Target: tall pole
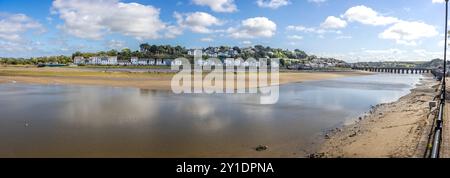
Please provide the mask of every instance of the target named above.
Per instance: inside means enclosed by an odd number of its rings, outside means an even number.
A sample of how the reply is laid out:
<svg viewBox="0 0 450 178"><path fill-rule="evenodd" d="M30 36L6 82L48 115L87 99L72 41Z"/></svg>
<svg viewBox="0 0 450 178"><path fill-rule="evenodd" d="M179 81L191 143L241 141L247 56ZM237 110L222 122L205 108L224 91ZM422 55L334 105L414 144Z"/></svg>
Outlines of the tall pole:
<svg viewBox="0 0 450 178"><path fill-rule="evenodd" d="M444 69L443 84L444 90L445 92L446 82L447 65L447 48L448 42L447 44L448 36L448 1L450 0L446 0L446 6L445 23L445 36L444 59ZM446 95L444 91L444 96Z"/></svg>

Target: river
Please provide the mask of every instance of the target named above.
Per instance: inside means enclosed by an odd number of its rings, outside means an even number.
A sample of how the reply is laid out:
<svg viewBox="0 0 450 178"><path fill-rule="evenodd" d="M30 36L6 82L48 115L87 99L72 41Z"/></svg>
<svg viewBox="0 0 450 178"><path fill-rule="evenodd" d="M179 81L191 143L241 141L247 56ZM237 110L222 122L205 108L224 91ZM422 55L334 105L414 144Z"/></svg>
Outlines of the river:
<svg viewBox="0 0 450 178"><path fill-rule="evenodd" d="M327 80L288 84L280 87L280 101L274 105L260 105L258 95L176 95L166 91L155 91L125 88L81 86L38 85L10 83L0 85L0 157L300 157L313 150L320 141L319 137L324 132L351 122L368 111L373 106L381 103L392 102L405 95L422 79L420 75L378 74ZM269 150L258 152L254 150L259 145L267 145Z"/></svg>

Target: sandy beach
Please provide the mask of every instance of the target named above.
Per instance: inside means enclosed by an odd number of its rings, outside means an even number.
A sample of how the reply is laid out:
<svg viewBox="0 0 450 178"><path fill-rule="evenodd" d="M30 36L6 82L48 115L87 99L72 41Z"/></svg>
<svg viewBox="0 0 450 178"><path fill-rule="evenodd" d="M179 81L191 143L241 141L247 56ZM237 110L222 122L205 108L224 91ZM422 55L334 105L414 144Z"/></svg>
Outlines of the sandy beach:
<svg viewBox="0 0 450 178"><path fill-rule="evenodd" d="M8 83L12 82L17 83L26 83L50 85L54 84L61 85L94 85L101 86L124 87L130 87L155 90L170 90L172 77L176 74L173 73L147 72L101 71L97 70L77 68L37 68L31 67L27 68L23 67L0 67L0 83ZM279 76L279 84L283 84L300 82L338 78L345 77L363 75L370 75L366 72L351 71L349 72L281 72Z"/></svg>
<svg viewBox="0 0 450 178"><path fill-rule="evenodd" d="M424 150L427 144L427 140L433 120L433 113L434 109L429 109L429 102L433 101L434 97L438 95L437 88L439 83L429 76L422 80L420 84L407 95L392 103L382 104L375 106L365 117L360 117L356 123L348 125L343 128L333 130L325 135L325 143L322 145L317 153L311 155L311 157L319 157L334 158L338 157L351 158L400 158L423 157Z"/></svg>

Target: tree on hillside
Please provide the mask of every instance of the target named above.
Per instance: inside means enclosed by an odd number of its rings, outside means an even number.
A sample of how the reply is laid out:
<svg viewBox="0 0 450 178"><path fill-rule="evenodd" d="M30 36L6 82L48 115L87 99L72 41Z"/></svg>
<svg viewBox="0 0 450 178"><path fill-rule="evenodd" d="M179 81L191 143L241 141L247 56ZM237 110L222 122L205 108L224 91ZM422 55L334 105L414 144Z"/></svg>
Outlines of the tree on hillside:
<svg viewBox="0 0 450 178"><path fill-rule="evenodd" d="M118 59L121 60L130 60L132 56L132 53L130 49L128 48L124 48L126 49L122 49L120 53L118 53Z"/></svg>
<svg viewBox="0 0 450 178"><path fill-rule="evenodd" d="M108 56L117 56L118 55L118 51L114 49L107 51L106 54Z"/></svg>

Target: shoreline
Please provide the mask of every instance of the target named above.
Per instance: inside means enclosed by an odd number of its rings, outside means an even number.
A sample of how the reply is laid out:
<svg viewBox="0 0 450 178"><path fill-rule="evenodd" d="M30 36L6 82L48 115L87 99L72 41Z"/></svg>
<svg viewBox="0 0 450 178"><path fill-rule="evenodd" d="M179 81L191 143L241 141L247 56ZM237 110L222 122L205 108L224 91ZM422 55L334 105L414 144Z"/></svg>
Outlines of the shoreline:
<svg viewBox="0 0 450 178"><path fill-rule="evenodd" d="M16 83L52 85L85 85L117 87L134 88L154 90L171 90L171 81L175 73L146 72L114 71L102 71L85 69L63 68L31 68L9 67L0 67L0 83ZM345 72L280 72L279 77L279 85L319 80L323 80L346 77L366 75L372 75L368 72L354 71L349 71ZM253 86L245 86L248 87L255 87Z"/></svg>
<svg viewBox="0 0 450 178"><path fill-rule="evenodd" d="M394 102L380 104L375 106L365 115L358 118L356 122L325 132L322 136L323 139L315 153L308 155L312 158L404 158L421 157L426 146L426 140L430 130L430 125L433 121L433 115L434 109L429 109L429 102L433 101L434 97L438 95L437 88L439 82L435 81L429 76L425 76L409 93L398 100Z"/></svg>

